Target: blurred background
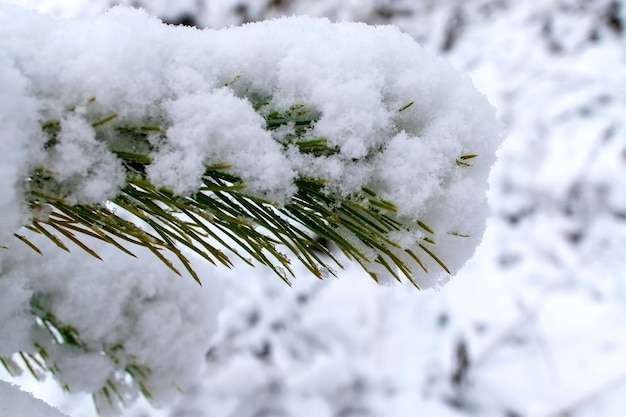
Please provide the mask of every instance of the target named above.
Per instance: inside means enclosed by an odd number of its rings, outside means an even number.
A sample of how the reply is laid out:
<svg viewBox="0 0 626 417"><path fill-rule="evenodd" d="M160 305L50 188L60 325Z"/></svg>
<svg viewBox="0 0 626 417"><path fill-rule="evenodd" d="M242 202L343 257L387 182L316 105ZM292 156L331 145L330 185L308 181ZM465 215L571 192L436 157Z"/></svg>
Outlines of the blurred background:
<svg viewBox="0 0 626 417"><path fill-rule="evenodd" d="M175 404L157 411L143 402L125 412L127 417L357 417L460 416L541 417L623 416L626 409L626 0L251 0L129 0L119 1L3 0L32 7L60 17L93 15L117 4L141 8L171 24L214 29L293 14L398 26L429 50L450 60L456 68L467 74L497 109L507 135L491 176L490 202L491 215L482 245L464 269L442 290L419 292L409 285L380 287L351 265L336 279L318 281L304 271L291 289L267 271L240 266L222 274L227 290L220 331L207 351L205 377ZM33 389L73 417L96 415L88 398L59 394L52 385Z"/></svg>

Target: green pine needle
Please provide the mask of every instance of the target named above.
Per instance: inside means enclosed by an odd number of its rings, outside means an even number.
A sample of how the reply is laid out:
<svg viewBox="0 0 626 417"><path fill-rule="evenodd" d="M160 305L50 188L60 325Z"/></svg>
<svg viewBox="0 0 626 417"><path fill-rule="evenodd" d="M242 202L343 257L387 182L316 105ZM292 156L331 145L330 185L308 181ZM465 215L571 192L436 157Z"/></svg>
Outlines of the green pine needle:
<svg viewBox="0 0 626 417"><path fill-rule="evenodd" d="M194 195L182 196L166 189L156 187L147 179L146 168L151 162L154 139L164 141L167 127L156 124L137 126L122 125L118 114L114 113L91 122L97 135L104 135L106 143L127 170L127 183L111 201L100 204L69 204L63 185L55 180L54 173L40 169L34 170L28 182L27 199L33 213L38 213L26 229L44 236L60 248L69 252L66 242L70 242L97 259L102 259L83 238L96 239L110 244L133 257L132 245L145 247L178 276L182 274L179 265L200 284L200 280L183 250L191 251L214 265L233 266L232 255L251 265L258 264L266 265L288 284L294 275L291 259L297 260L319 279L333 273L335 266L342 267L331 252L316 241L315 235L331 241L349 258L357 262L376 280L380 279L380 266L398 281L402 275L415 285L414 268L429 273L423 262L412 250L400 246L390 238L392 233L406 230L407 226L398 218L397 209L393 202L382 199L373 190L366 188L352 196L339 196L327 191L325 182L314 178L301 178L296 181L297 193L283 206L247 193L245 184L230 172L227 164L206 167L202 186ZM340 150L330 145L328 139L311 136L312 129L320 114L302 103L283 110L271 110L267 100L254 105L266 121L266 128L271 130L290 125L294 133L284 138L283 147L295 146L302 153L318 156L337 154ZM435 245L435 232L427 225L419 220L416 225L430 235L414 245L449 273L447 266L426 244ZM46 148L55 147L62 122L50 120L41 128L48 136ZM15 234L16 238L41 255L41 250L24 234ZM459 166L470 167L469 161L478 155L466 153L455 160ZM397 111L402 112L415 104L410 102Z"/></svg>
<svg viewBox="0 0 626 417"><path fill-rule="evenodd" d="M402 112L406 110L412 106L415 102L416 101L412 101L410 102L399 109L398 112Z"/></svg>

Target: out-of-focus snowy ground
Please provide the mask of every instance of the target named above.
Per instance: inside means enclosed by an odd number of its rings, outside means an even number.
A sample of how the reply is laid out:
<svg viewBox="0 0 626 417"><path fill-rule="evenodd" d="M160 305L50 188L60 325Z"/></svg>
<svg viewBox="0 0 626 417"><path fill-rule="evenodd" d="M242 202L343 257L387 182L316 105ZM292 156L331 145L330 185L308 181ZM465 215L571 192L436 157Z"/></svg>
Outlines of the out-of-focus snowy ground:
<svg viewBox="0 0 626 417"><path fill-rule="evenodd" d="M291 289L266 271L242 266L222 275L228 291L220 331L208 353L206 377L169 410L154 411L143 403L126 412L128 417L161 416L259 417L308 415L313 417L402 416L622 416L626 407L626 26L626 3L617 1L565 1L526 2L474 0L465 2L391 1L342 2L338 0L281 2L213 0L205 9L202 21L213 26L236 23L245 10L251 19L294 12L396 24L431 49L443 53L461 70L470 74L477 86L497 106L508 135L492 174L490 200L493 213L482 245L464 269L441 291L418 292L409 285L379 287L352 265L336 279L320 282L304 272ZM36 385L25 376L20 382L73 417L94 416L89 398L61 394L53 384ZM62 16L94 12L106 2L71 3L41 0L30 3ZM144 2L158 14L165 2Z"/></svg>

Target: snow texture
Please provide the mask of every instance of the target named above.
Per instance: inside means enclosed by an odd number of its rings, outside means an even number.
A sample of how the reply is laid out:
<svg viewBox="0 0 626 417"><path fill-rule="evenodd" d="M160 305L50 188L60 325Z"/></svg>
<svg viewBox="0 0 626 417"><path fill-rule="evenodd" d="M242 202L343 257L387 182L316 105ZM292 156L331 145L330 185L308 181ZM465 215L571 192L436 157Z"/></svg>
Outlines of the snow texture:
<svg viewBox="0 0 626 417"><path fill-rule="evenodd" d="M34 398L29 394L20 390L18 387L7 382L0 380L0 415L5 416L9 416L24 417L28 416L47 417L67 417L67 415L48 405L42 401Z"/></svg>
<svg viewBox="0 0 626 417"><path fill-rule="evenodd" d="M71 254L56 250L49 242L35 240L46 256L41 256L26 248L11 248L10 256L3 254L1 283L3 292L1 335L3 340L0 357L10 358L17 351L35 354L45 351L45 363L55 368L54 378L73 392L96 392L96 401L103 412L110 406L103 389L114 389L130 405L142 389L149 392L156 404L165 404L177 395L178 389L189 386L201 370L202 359L217 325L217 314L221 305L220 291L215 279L210 277L213 271L198 264L199 273L208 280L202 290L192 280L177 280L166 267L158 263L142 261L126 255L120 258L117 249L105 244L91 243L104 262L86 256L79 252ZM66 333L60 335L41 323L52 324ZM149 254L138 251L136 255L145 257Z"/></svg>
<svg viewBox="0 0 626 417"><path fill-rule="evenodd" d="M214 31L167 26L143 12L116 7L101 17L59 21L4 5L1 10L3 50L23 81L18 95L36 102L36 118L43 123L60 123L60 131L52 146L33 132L28 138L34 150L28 154L22 172L36 167L51 175L64 191L64 199L71 203L92 203L109 199L125 184L121 166L110 150L132 152L141 145L132 140L118 141L115 135L94 132L99 122L115 115L103 130L127 126L166 126L164 137L151 138L152 162L147 168L148 178L155 184L185 195L197 191L206 166L225 165L246 184L248 192L284 205L296 190L293 180L307 176L326 182L326 192L343 197L356 195L365 187L397 206L397 218L405 225L406 233L397 233L393 240L421 255L427 274L416 267L414 278L421 288L440 287L450 278L431 256L417 245L431 229L435 234L437 255L454 274L471 255L482 236L487 210L485 194L487 177L501 139L494 110L472 84L443 60L424 51L415 41L392 26L374 27L356 23L334 24L325 19L289 18ZM332 153L322 156L301 152L293 141L297 126L291 123L272 131L264 119L296 110L314 119L312 125L298 140L325 140ZM414 263L402 249L396 255ZM29 122L15 115L15 124Z"/></svg>
<svg viewBox="0 0 626 417"><path fill-rule="evenodd" d="M40 134L37 120L38 102L24 93L29 83L15 66L14 60L3 49L0 53L0 89L4 98L0 101L0 155L0 184L3 191L0 195L0 209L3 214L0 219L0 241L5 242L9 239L13 232L27 221L28 215L23 203L21 193L22 182L28 174L30 164L37 160L37 146L32 143Z"/></svg>
<svg viewBox="0 0 626 417"><path fill-rule="evenodd" d="M327 182L327 192L346 197L368 188L398 207L398 218L408 229L392 238L410 248L434 229L438 255L455 274L472 254L483 235L487 210L485 193L489 172L502 137L494 109L468 79L441 58L435 57L393 26L372 27L361 23L332 23L326 19L288 18L220 30L200 30L168 26L143 11L114 8L102 16L63 20L0 4L0 68L3 99L0 105L2 180L0 238L9 249L0 253L0 289L10 295L1 305L0 356L7 358L18 351L42 356L55 370L55 378L73 391L96 392L96 404L106 412L111 394L131 403L140 392L148 392L155 403L168 403L178 388L186 388L202 370L198 366L214 332L220 300L218 284L200 290L191 282L174 281L164 265L127 258L112 248L89 242L105 263L78 252L68 256L43 239L32 239L46 254L42 257L10 238L29 219L22 196L29 174L38 168L52 175L69 203L103 203L114 196L125 181L123 169L111 149L131 152L146 144L118 143L105 130L123 126L167 126L164 136L151 137L151 163L146 171L150 181L184 195L197 191L205 165L225 164L247 184L247 192L284 204L295 192L294 179L310 176ZM287 112L302 108L317 118L305 139L324 138L335 152L321 157L303 153L287 141L297 129L293 124L271 132L263 119L273 112ZM430 273L415 278L421 288L441 287L449 278L431 258L423 258ZM345 359L340 355L319 363L320 370L294 379L295 386L306 385ZM54 144L42 131L42 126L60 126ZM102 135L96 131L100 122L108 118ZM203 275L215 275L200 266ZM351 384L347 375L341 384Z"/></svg>

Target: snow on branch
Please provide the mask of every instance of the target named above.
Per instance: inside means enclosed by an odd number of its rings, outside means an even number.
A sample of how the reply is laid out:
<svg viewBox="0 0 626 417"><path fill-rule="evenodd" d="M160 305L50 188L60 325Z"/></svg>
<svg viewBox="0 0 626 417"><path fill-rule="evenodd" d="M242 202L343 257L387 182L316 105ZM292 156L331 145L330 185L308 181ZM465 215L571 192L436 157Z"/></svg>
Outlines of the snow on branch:
<svg viewBox="0 0 626 417"><path fill-rule="evenodd" d="M277 244L284 244L319 277L328 268L308 254L315 241L300 232L300 225L332 241L379 280L389 275L399 279L396 269L421 287L437 286L461 266L481 237L484 222L486 178L500 139L492 108L467 80L440 59L428 55L413 40L393 27L373 27L352 23L336 24L308 18L283 19L219 31L202 31L169 27L142 13L118 8L97 19L57 21L4 7L3 49L8 82L21 86L11 97L18 105L5 112L6 119L27 129L12 140L19 161L12 191L18 207L24 198L34 216L30 229L47 236L64 249L68 239L90 252L76 235L82 233L112 242L127 241L145 246L175 270L161 249L169 249L194 274L179 247L187 247L213 262L229 265L229 259L218 247L226 247L280 271L289 270L289 260L277 250ZM116 214L112 207L137 217L148 225L145 231ZM27 236L17 236L29 245Z"/></svg>
<svg viewBox="0 0 626 417"><path fill-rule="evenodd" d="M232 266L233 255L249 263L267 265L288 283L294 257L320 278L334 273L332 254L314 238L319 236L334 243L351 260L358 262L377 282L407 279L419 288L440 287L464 264L480 241L485 226L487 177L501 139L493 108L468 80L444 61L425 52L413 39L391 26L374 27L355 23L334 24L324 19L290 18L213 31L168 26L140 11L116 7L103 16L61 21L8 6L0 6L0 83L4 96L0 105L2 180L0 242L7 249L0 260L17 259L18 247L49 256L40 244L45 241L67 251L76 249L101 260L103 244L133 256L147 250L177 274L183 268L199 282L200 278L188 255L197 254L211 263ZM63 332L74 327L53 313L47 298L34 294L34 313L60 344L104 355L98 361L120 362L115 344L100 350ZM149 381L150 369L127 362L123 378ZM0 274L0 283L20 269L19 263L9 262L14 270ZM42 358L50 352L39 349Z"/></svg>

